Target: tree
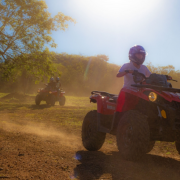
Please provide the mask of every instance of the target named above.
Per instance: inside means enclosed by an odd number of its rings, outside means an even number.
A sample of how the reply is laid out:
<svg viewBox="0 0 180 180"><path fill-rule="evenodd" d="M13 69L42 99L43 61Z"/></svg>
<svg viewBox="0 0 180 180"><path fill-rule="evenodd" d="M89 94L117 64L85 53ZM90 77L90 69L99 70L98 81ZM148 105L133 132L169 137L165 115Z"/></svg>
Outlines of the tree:
<svg viewBox="0 0 180 180"><path fill-rule="evenodd" d="M3 69L6 74L11 71L11 69L20 64L20 62L25 63L25 60L31 61L29 54L35 55L37 51L37 54L45 49L45 45L48 44L52 47L56 47L55 43L51 36L52 31L65 30L68 26L67 22L70 21L75 23L75 20L68 16L66 16L62 13L59 12L56 16L52 17L47 10L47 6L44 0L0 0L0 63L0 68ZM26 57L23 61L17 61L18 57Z"/></svg>

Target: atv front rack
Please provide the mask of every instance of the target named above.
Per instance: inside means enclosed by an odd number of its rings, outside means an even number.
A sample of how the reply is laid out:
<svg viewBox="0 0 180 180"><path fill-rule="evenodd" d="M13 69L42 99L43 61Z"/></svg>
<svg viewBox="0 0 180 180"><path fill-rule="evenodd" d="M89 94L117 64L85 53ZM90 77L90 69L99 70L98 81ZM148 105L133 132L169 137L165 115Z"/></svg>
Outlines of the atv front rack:
<svg viewBox="0 0 180 180"><path fill-rule="evenodd" d="M107 97L111 98L118 95L114 94L112 94L102 91L93 91L91 92L92 96L94 94L99 94L103 96L107 96Z"/></svg>
<svg viewBox="0 0 180 180"><path fill-rule="evenodd" d="M165 91L172 92L176 93L174 92L180 93L180 89L173 88L169 88L161 86L152 85L148 85L144 84L146 85L140 84L132 84L131 86L139 88L148 88L153 89L159 91Z"/></svg>

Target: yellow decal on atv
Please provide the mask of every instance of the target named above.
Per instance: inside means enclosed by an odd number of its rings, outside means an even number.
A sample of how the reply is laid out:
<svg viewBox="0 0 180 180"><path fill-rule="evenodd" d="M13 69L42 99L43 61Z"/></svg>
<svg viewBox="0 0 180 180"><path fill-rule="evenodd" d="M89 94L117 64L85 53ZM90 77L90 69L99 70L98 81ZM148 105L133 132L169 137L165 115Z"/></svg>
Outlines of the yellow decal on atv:
<svg viewBox="0 0 180 180"><path fill-rule="evenodd" d="M166 113L163 109L161 112L162 117L166 119L167 118Z"/></svg>

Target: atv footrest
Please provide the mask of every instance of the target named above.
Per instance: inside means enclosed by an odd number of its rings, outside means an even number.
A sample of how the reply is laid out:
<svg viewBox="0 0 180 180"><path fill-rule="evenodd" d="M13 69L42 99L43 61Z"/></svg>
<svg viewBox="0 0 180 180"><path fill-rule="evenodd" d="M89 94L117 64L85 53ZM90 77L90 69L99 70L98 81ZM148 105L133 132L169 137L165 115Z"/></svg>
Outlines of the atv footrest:
<svg viewBox="0 0 180 180"><path fill-rule="evenodd" d="M110 133L110 130L109 129L102 126L99 126L98 129L99 132Z"/></svg>

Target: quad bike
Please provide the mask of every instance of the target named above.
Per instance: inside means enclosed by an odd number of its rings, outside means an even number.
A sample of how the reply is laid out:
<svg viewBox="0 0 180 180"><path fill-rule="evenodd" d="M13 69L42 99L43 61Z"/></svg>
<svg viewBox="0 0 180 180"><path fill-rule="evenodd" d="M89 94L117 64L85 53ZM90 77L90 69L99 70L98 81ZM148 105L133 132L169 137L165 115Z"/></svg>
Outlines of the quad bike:
<svg viewBox="0 0 180 180"><path fill-rule="evenodd" d="M37 93L38 92L38 94L36 96L35 101L36 105L40 105L41 100L42 101L46 101L46 104L54 106L56 101L59 101L59 105L62 106L66 105L65 104L65 100L66 101L64 94L66 93L61 89L60 88L59 99L57 96L58 92L57 94L57 90L53 90L53 89L48 87L48 86L47 84L45 88L38 89Z"/></svg>
<svg viewBox="0 0 180 180"><path fill-rule="evenodd" d="M82 141L85 148L90 151L96 151L100 149L105 141L106 133L112 134L116 136L117 146L120 154L124 159L131 160L136 160L142 157L142 155L151 151L156 141L160 141L175 142L176 148L180 155L180 89L172 88L172 84L167 81L173 80L170 76L157 74L151 74L149 78L147 78L142 74L134 70L133 77L135 84L131 85L132 87L122 89L119 95L112 94L100 91L91 91L90 102L97 103L97 110L94 110L87 113L84 119L82 127Z"/></svg>

